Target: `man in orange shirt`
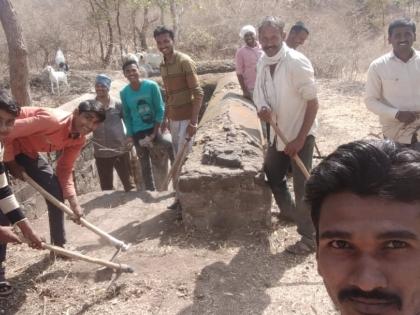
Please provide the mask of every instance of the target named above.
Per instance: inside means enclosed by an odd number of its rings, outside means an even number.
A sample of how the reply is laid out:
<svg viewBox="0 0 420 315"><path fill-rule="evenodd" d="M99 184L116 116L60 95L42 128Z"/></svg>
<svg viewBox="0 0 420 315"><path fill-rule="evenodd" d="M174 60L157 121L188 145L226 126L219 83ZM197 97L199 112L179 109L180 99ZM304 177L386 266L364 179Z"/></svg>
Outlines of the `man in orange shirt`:
<svg viewBox="0 0 420 315"><path fill-rule="evenodd" d="M105 120L105 111L103 105L95 99L81 102L76 110L72 113L55 108L27 107L22 107L20 114L17 118L13 129L7 137L5 143L4 161L13 176L23 180L22 172L24 171L49 193L62 202L66 198L77 220L83 214L76 195L72 174L74 163L79 155L81 150L85 143L85 136L97 128L99 124ZM58 246L62 246L66 243L64 227L64 216L61 210L47 201L49 219L51 243ZM55 152L60 152L56 168L56 174L46 158L40 155L39 152Z"/></svg>

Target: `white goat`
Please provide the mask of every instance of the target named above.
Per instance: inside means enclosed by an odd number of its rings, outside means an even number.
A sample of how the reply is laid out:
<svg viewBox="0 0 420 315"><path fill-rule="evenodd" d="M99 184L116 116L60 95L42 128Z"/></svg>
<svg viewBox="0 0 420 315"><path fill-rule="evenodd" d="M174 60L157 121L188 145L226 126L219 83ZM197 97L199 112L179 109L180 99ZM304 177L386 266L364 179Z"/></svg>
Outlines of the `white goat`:
<svg viewBox="0 0 420 315"><path fill-rule="evenodd" d="M162 55L160 54L144 52L140 52L142 53L137 53L136 56L138 57L139 63L139 64L143 64L148 65L153 68L159 68L161 63L163 60Z"/></svg>
<svg viewBox="0 0 420 315"><path fill-rule="evenodd" d="M49 74L49 78L51 85L51 93L54 94L54 85L56 85L58 95L60 95L60 91L59 86L61 81L66 87L66 89L69 88L67 77L66 73L61 71L55 71L51 66L47 66L43 71L47 71Z"/></svg>

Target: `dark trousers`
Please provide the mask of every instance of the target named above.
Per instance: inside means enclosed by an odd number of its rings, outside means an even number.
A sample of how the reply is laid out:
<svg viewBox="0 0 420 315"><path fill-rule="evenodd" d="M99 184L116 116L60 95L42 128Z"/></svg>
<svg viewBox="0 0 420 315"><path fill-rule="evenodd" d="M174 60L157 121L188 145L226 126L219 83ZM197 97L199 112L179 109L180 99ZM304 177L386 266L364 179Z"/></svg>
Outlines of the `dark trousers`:
<svg viewBox="0 0 420 315"><path fill-rule="evenodd" d="M264 165L264 170L266 174L275 199L278 206L283 215L292 219L296 222L298 233L306 238L313 239L314 230L310 214L309 208L303 199L304 195L305 178L296 163L287 155L282 151L277 151L275 145L268 147ZM310 170L312 166L312 159L315 140L314 136L310 135L306 139L304 146L298 154L306 168ZM286 175L290 165L292 166L293 183L295 196L294 202L287 186L287 179Z"/></svg>
<svg viewBox="0 0 420 315"><path fill-rule="evenodd" d="M7 245L2 243L0 243L0 281L4 281L5 279L5 269L4 262L6 258L6 253ZM10 223L6 216L0 211L0 225L3 226L8 226L11 224Z"/></svg>
<svg viewBox="0 0 420 315"><path fill-rule="evenodd" d="M15 157L16 162L23 167L28 175L33 179L42 187L59 201L64 202L62 190L57 177L54 173L53 169L46 159L40 156L35 159L30 158L24 154L20 154ZM64 212L46 200L48 211L51 243L58 246L63 246L66 242L64 224Z"/></svg>
<svg viewBox="0 0 420 315"><path fill-rule="evenodd" d="M138 141L153 133L153 128L145 131L139 132L133 135L133 138L137 154L139 158L141 167L142 175L146 190L154 191L156 187L155 186L154 175L153 177L152 170L151 155L154 155L161 150L168 152L169 159L172 161L174 160L174 155L172 147L172 142L165 139L159 132L153 142L153 146L152 148L140 146Z"/></svg>
<svg viewBox="0 0 420 315"><path fill-rule="evenodd" d="M99 177L100 181L100 185L102 190L113 190L113 169L115 169L123 185L125 191L130 191L135 187L132 180L131 176L130 165L130 157L128 152L121 155L113 157L103 158L95 157L96 164Z"/></svg>

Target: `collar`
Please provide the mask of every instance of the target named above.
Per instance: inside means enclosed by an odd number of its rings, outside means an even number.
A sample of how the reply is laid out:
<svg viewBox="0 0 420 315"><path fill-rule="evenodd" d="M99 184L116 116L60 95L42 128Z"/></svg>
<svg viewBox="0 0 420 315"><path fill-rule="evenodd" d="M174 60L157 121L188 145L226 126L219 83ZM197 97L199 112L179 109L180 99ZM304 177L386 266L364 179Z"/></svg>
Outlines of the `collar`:
<svg viewBox="0 0 420 315"><path fill-rule="evenodd" d="M396 56L393 50L391 50L390 55L390 59L393 59L404 63L408 63L419 57L418 52L418 51L413 48L412 47L413 54L410 59L406 62L402 61L401 59Z"/></svg>
<svg viewBox="0 0 420 315"><path fill-rule="evenodd" d="M74 113L73 113L68 117L68 121L66 122L68 135L68 138L73 139L77 139L81 136L79 132L75 131L73 127L74 119Z"/></svg>
<svg viewBox="0 0 420 315"><path fill-rule="evenodd" d="M274 56L270 57L268 57L264 52L261 58L262 65L265 66L273 65L278 63L284 59L286 57L287 53L290 49L289 46L288 48L283 42L282 47Z"/></svg>
<svg viewBox="0 0 420 315"><path fill-rule="evenodd" d="M105 109L108 110L114 108L115 108L116 101L115 100L113 97L109 96L110 100L109 98L109 103L107 108ZM95 100L96 100L100 102L96 97Z"/></svg>
<svg viewBox="0 0 420 315"><path fill-rule="evenodd" d="M175 63L178 55L178 53L175 49L173 53L172 61L169 62L164 59L166 58L163 58L163 63L166 65L170 65Z"/></svg>

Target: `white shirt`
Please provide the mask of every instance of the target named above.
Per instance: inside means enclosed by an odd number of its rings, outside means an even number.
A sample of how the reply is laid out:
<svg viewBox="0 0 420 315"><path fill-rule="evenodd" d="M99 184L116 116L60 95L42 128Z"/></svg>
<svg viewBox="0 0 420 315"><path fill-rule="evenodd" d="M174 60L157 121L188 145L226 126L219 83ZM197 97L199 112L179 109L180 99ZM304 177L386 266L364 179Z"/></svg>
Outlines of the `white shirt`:
<svg viewBox="0 0 420 315"><path fill-rule="evenodd" d="M399 122L395 117L399 110L406 111L420 111L420 56L418 51L414 51L412 58L405 63L395 56L393 52L384 55L373 61L369 67L366 86L365 104L369 110L378 115L383 131L385 137L404 144L410 144L412 135L416 127L420 125L420 119L408 125Z"/></svg>
<svg viewBox="0 0 420 315"><path fill-rule="evenodd" d="M273 115L273 119L289 142L296 139L302 126L307 107L307 101L316 99L317 94L314 76L314 71L311 62L301 53L288 47L283 43L282 47L278 54L279 59L274 73L274 77L270 75L269 65L264 63L264 59L271 59L262 57L257 66L257 77L255 86L253 99L258 111L264 106L271 107ZM277 139L277 151L284 151L285 145L280 139ZM317 127L317 121L315 120L308 134L314 135ZM275 132L271 129L270 136L270 142L274 141Z"/></svg>

